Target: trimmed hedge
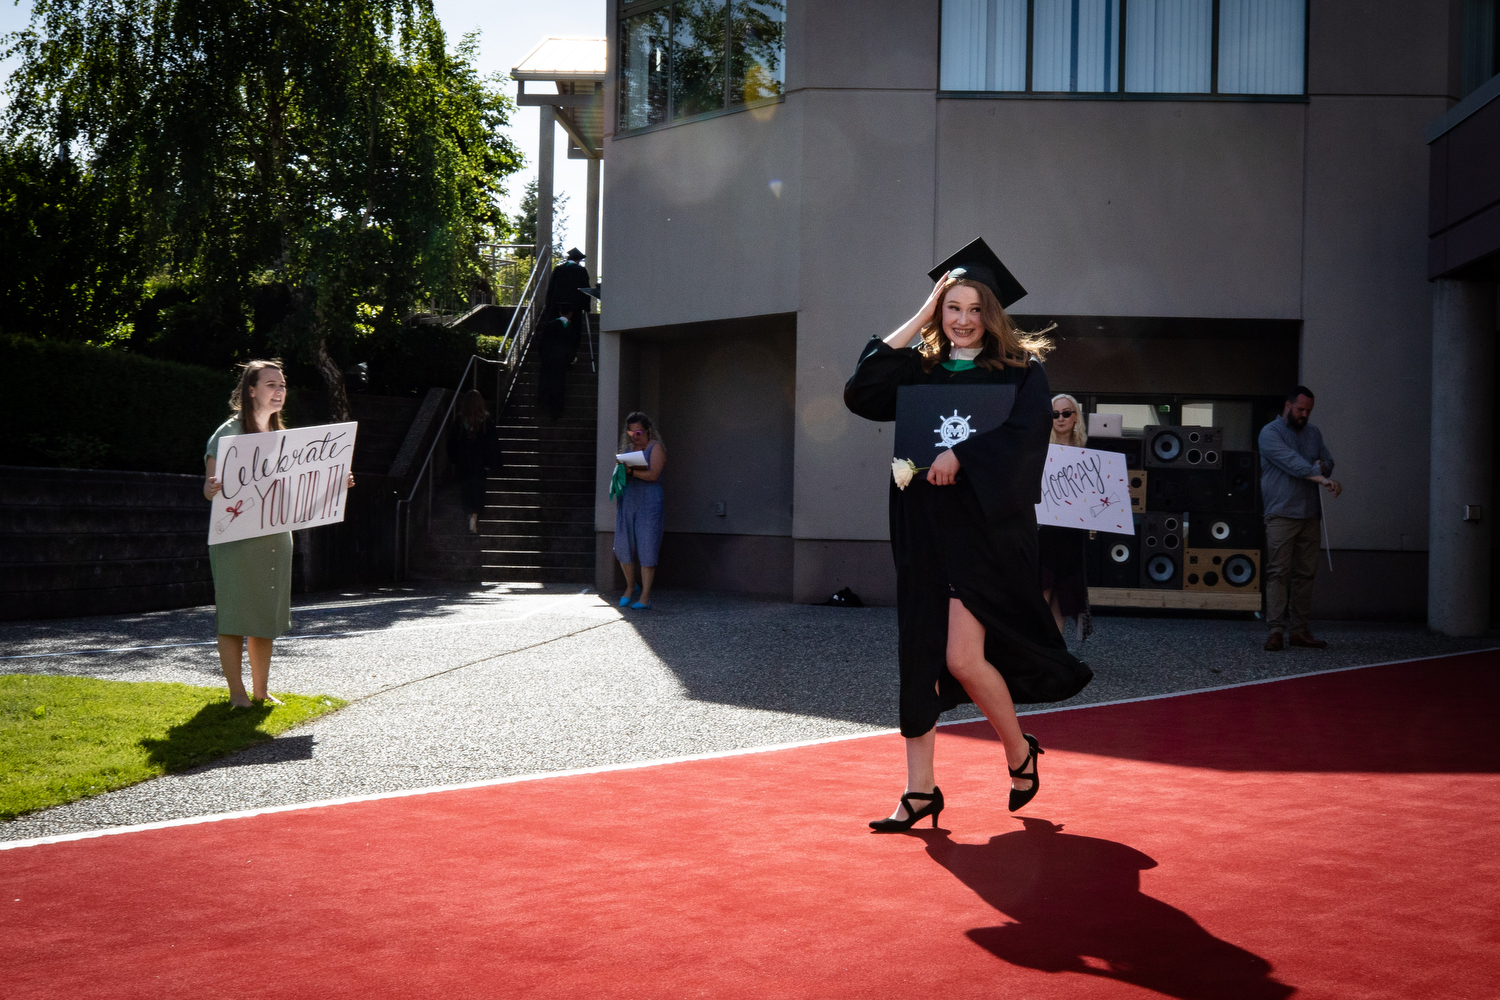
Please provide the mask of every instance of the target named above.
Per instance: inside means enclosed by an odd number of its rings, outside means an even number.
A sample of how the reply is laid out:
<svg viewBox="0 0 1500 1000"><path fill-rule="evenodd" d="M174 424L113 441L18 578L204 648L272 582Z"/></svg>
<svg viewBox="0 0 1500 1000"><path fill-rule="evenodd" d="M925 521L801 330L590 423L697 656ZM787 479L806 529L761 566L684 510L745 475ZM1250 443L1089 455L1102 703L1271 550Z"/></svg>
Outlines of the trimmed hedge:
<svg viewBox="0 0 1500 1000"><path fill-rule="evenodd" d="M0 335L0 396L4 409L4 434L0 436L0 464L202 474L204 445L213 431L229 415L228 398L234 387L233 375L202 367L152 359L113 350Z"/></svg>

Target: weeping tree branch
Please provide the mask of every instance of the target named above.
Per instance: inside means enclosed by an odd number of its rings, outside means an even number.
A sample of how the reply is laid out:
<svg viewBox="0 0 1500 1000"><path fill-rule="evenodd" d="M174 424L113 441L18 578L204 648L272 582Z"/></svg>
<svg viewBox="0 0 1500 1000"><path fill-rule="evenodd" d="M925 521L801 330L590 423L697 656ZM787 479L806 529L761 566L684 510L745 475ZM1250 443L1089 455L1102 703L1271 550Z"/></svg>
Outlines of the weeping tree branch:
<svg viewBox="0 0 1500 1000"><path fill-rule="evenodd" d="M420 301L459 294L477 270L477 244L504 233L508 224L494 204L504 178L520 168L520 155L503 134L512 106L496 84L482 82L474 68L475 38L469 36L451 53L428 0L199 0L34 0L31 28L9 40L18 63L3 116L8 133L85 160L90 171L136 206L143 269L186 276L228 315L250 316L249 289L270 281L284 288L289 309L270 330L275 346L308 360L326 383L335 417L348 415L348 398L338 354L354 351L373 323L395 325Z"/></svg>

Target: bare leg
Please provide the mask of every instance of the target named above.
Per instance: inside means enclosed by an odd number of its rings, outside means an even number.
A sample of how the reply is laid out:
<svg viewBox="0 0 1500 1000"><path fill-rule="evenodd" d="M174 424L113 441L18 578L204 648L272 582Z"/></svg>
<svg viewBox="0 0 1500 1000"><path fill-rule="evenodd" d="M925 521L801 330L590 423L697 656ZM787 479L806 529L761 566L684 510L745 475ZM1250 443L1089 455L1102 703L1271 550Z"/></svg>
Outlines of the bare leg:
<svg viewBox="0 0 1500 1000"><path fill-rule="evenodd" d="M642 565L640 569L643 583L642 592L639 598L639 603L648 604L650 603L651 590L654 582L655 566L646 566Z"/></svg>
<svg viewBox="0 0 1500 1000"><path fill-rule="evenodd" d="M219 634L217 638L221 668L228 684L231 704L240 707L249 707L251 702L245 692L242 675L242 656L244 641L243 636Z"/></svg>
<svg viewBox="0 0 1500 1000"><path fill-rule="evenodd" d="M947 656L949 669L990 722L1004 745L1008 766L1012 768L1020 767L1029 755L1030 748L1022 733L1008 687L999 672L985 659L984 648L985 629L959 600L950 600ZM1024 791L1031 787L1031 778L1012 778L1012 787Z"/></svg>
<svg viewBox="0 0 1500 1000"><path fill-rule="evenodd" d="M1044 590L1043 595L1044 599L1048 604L1058 629L1060 636L1063 632L1064 624L1064 617L1061 612L1060 605L1056 594L1054 590Z"/></svg>
<svg viewBox="0 0 1500 1000"><path fill-rule="evenodd" d="M935 749L935 727L925 734L915 738L909 738L904 741L907 767L907 778L905 792L931 793L935 787L934 759ZM899 803L891 818L902 820L907 819L908 813L903 804ZM920 808L922 800L917 801Z"/></svg>
<svg viewBox="0 0 1500 1000"><path fill-rule="evenodd" d="M252 679L252 698L258 701L269 700L279 704L278 700L270 698L267 690L273 640L269 638L249 637L247 641Z"/></svg>
<svg viewBox="0 0 1500 1000"><path fill-rule="evenodd" d="M625 593L628 595L632 594L635 588L635 564L622 562L620 564L626 583Z"/></svg>

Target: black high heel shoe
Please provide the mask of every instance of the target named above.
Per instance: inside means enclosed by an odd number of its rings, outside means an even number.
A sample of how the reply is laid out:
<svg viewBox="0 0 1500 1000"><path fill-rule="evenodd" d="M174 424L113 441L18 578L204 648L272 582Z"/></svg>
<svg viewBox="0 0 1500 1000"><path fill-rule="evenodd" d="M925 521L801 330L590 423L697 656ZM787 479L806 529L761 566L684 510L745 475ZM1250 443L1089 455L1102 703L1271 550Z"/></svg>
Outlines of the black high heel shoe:
<svg viewBox="0 0 1500 1000"><path fill-rule="evenodd" d="M1040 747L1036 738L1030 734L1023 734L1030 747L1029 753L1019 768L1008 769L1011 778L1029 778L1032 783L1030 788L1025 790L1010 789L1009 811L1013 812L1023 807L1033 799L1039 789L1039 763L1036 758L1045 751ZM1031 773L1027 773L1028 764L1032 769Z"/></svg>
<svg viewBox="0 0 1500 1000"><path fill-rule="evenodd" d="M904 793L901 797L901 804L907 811L907 818L903 820L888 818L870 821L869 825L875 832L902 832L908 830L917 822L931 814L933 822L933 829L937 828L938 817L944 806L944 800L940 788L935 786L932 793ZM920 809L914 809L911 800L925 800L929 803Z"/></svg>

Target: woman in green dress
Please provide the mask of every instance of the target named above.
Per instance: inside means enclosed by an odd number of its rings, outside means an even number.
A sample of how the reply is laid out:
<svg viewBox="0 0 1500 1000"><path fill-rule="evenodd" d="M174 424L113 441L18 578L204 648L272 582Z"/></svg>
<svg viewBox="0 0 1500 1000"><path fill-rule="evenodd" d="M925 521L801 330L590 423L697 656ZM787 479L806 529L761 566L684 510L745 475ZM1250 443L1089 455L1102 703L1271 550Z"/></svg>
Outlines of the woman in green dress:
<svg viewBox="0 0 1500 1000"><path fill-rule="evenodd" d="M290 630L290 601L293 539L289 531L208 546L215 591L219 657L234 707L248 707L254 702L280 703L267 690L273 639ZM207 443L205 495L211 502L223 489L215 470L219 439L224 436L283 430L286 426L280 414L286 397L286 384L280 360L256 360L243 365L237 386L230 400L232 415L216 430ZM247 697L242 676L242 651L248 646L253 692ZM351 474L347 485L355 485Z"/></svg>

